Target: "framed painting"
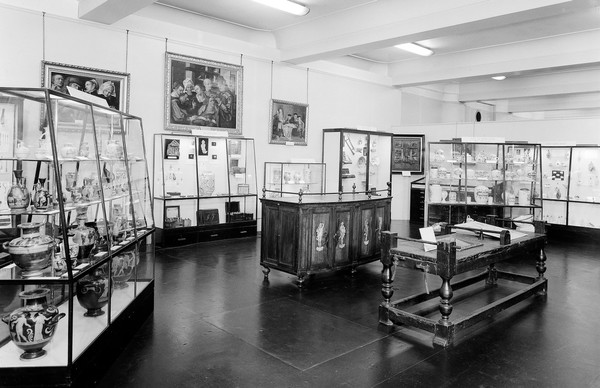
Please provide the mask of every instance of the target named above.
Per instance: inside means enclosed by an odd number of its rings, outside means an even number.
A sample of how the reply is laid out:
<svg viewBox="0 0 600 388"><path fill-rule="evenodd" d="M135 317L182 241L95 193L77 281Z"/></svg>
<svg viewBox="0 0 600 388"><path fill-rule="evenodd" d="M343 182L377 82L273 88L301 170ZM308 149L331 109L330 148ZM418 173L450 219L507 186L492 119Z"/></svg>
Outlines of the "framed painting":
<svg viewBox="0 0 600 388"><path fill-rule="evenodd" d="M197 210L197 224L200 225L207 225L218 224L219 222L219 214L218 209L199 209L201 210Z"/></svg>
<svg viewBox="0 0 600 388"><path fill-rule="evenodd" d="M129 92L130 74L126 73L51 62L46 61L42 61L42 86L68 94L69 94L68 88L72 88L91 96L99 98L105 101L109 107L121 111L128 112L129 106Z"/></svg>
<svg viewBox="0 0 600 388"><path fill-rule="evenodd" d="M423 174L424 170L425 135L394 135L392 145L392 173L403 173L407 172L417 174Z"/></svg>
<svg viewBox="0 0 600 388"><path fill-rule="evenodd" d="M166 57L165 92L165 126L166 130L189 132L193 129L223 130L232 135L241 135L243 68L242 66L181 55L167 52Z"/></svg>
<svg viewBox="0 0 600 388"><path fill-rule="evenodd" d="M275 144L296 145L307 146L307 140L308 105L304 104L273 99L271 105L270 116L271 120L269 128L269 144Z"/></svg>

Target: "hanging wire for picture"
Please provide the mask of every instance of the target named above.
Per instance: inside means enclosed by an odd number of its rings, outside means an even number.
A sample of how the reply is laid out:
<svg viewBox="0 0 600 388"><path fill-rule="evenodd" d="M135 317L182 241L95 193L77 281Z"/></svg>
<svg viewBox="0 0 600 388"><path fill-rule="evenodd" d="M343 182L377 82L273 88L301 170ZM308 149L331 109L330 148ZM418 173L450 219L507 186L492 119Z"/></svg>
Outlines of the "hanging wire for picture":
<svg viewBox="0 0 600 388"><path fill-rule="evenodd" d="M46 12L42 12L42 60L45 61L45 57L46 41L46 31L45 18Z"/></svg>
<svg viewBox="0 0 600 388"><path fill-rule="evenodd" d="M126 39L125 58L125 73L128 73L128 63L129 45L129 30L126 30Z"/></svg>

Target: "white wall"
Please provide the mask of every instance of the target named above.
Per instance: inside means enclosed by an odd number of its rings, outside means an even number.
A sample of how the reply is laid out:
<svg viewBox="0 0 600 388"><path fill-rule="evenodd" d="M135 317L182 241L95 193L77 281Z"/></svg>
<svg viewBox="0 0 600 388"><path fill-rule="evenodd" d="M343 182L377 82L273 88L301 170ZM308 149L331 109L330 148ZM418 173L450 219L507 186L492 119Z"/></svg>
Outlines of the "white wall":
<svg viewBox="0 0 600 388"><path fill-rule="evenodd" d="M114 71L131 73L130 113L142 117L145 131L148 150L152 150L152 135L164 130L165 98L165 51L218 61L243 65L243 113L242 124L243 136L255 139L257 160L257 183L260 188L263 183L263 162L268 161L285 161L296 158L321 160L322 129L330 127L355 127L360 125L375 127L381 130L390 130L392 125L400 123L401 91L378 84L349 78L322 70L297 67L276 61L277 53L273 48L263 45L254 45L193 29L183 25L194 25L189 20L179 25L158 21L152 17L130 16L111 26L77 20L77 0L29 1L0 0L0 86L31 87L41 86L41 60ZM271 98L309 104L307 126L307 147L274 145L268 143ZM44 19L41 12L47 12Z"/></svg>

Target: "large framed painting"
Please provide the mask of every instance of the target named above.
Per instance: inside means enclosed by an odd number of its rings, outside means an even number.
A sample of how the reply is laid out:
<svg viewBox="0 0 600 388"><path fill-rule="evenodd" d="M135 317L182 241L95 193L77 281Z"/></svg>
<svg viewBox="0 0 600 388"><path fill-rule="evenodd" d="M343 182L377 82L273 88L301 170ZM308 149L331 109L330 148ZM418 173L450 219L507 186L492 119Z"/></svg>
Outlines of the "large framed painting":
<svg viewBox="0 0 600 388"><path fill-rule="evenodd" d="M271 121L269 129L269 143L274 144L299 145L306 146L307 140L308 105L304 104L273 99L271 105Z"/></svg>
<svg viewBox="0 0 600 388"><path fill-rule="evenodd" d="M424 171L425 135L393 135L392 152L392 173L407 173L422 174Z"/></svg>
<svg viewBox="0 0 600 388"><path fill-rule="evenodd" d="M51 62L46 61L42 61L42 86L68 94L69 94L68 88L72 88L88 94L105 100L109 107L121 111L128 112L129 106L129 91L130 77L129 73L123 73L119 72Z"/></svg>
<svg viewBox="0 0 600 388"><path fill-rule="evenodd" d="M165 95L165 126L167 130L189 132L193 129L223 130L233 135L241 135L243 68L242 66L181 55L167 52L166 56Z"/></svg>

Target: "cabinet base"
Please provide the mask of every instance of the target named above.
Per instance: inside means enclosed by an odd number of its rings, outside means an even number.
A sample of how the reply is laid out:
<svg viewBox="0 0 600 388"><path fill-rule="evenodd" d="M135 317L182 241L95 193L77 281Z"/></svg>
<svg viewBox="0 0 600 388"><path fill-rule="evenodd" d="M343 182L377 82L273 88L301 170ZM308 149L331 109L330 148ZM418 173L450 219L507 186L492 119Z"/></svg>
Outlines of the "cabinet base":
<svg viewBox="0 0 600 388"><path fill-rule="evenodd" d="M70 367L43 367L35 368L29 367L0 369L0 379L3 387L55 387L92 386L97 379L101 377L115 357L119 353L125 348L129 341L153 310L154 306L154 281L151 281L139 295L88 348Z"/></svg>
<svg viewBox="0 0 600 388"><path fill-rule="evenodd" d="M157 245L163 248L174 247L209 241L233 238L253 236L257 236L257 225L256 221L243 221L239 222L233 222L225 224L219 224L208 226L200 226L166 229L156 228Z"/></svg>

